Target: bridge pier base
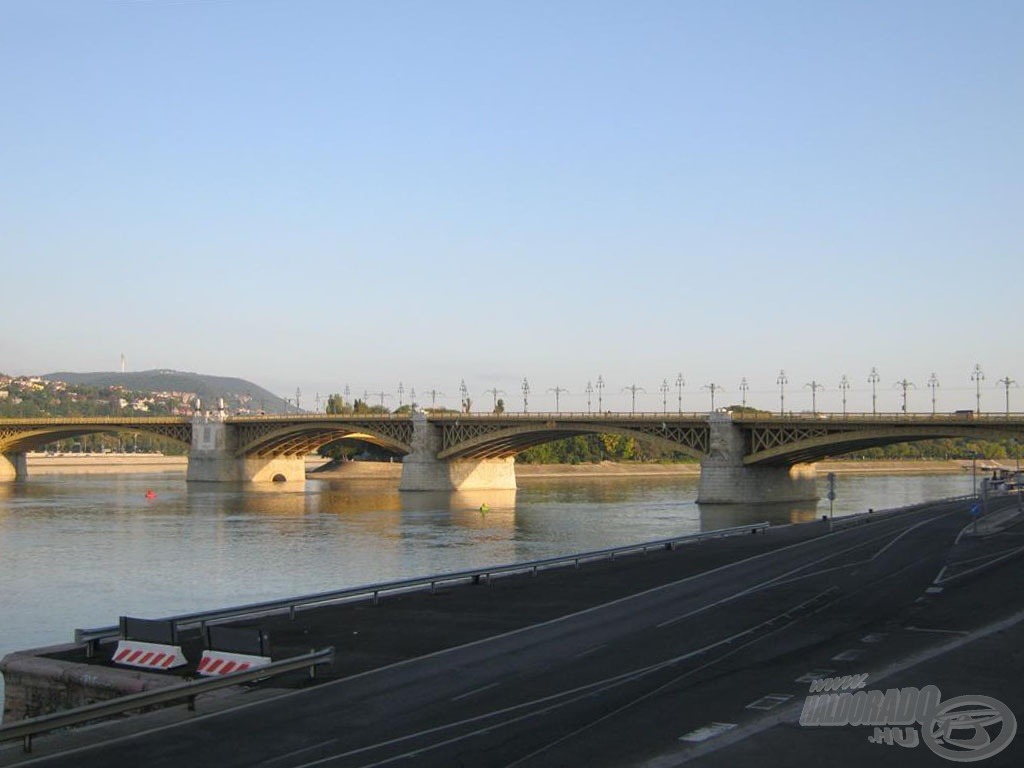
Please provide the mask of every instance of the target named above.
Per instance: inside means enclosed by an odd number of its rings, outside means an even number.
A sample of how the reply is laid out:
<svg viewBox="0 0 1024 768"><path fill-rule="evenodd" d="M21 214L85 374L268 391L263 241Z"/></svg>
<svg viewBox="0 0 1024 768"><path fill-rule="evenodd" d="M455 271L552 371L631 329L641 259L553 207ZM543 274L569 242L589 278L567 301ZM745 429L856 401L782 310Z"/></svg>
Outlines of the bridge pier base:
<svg viewBox="0 0 1024 768"><path fill-rule="evenodd" d="M773 503L818 500L815 464L799 464L791 466L750 466L742 464L745 451L743 434L727 414L710 414L710 453L702 462L697 503L720 504L746 504Z"/></svg>
<svg viewBox="0 0 1024 768"><path fill-rule="evenodd" d="M404 457L399 491L464 491L487 490L517 490L513 457L475 460L440 460L435 457L441 449L441 433L439 428L429 423L423 413L415 413L413 419L412 452Z"/></svg>
<svg viewBox="0 0 1024 768"><path fill-rule="evenodd" d="M186 479L190 482L301 482L305 480L305 462L302 456L277 456L269 457L247 456L240 457L236 455L231 433L220 416L197 416L193 421L193 439L189 457Z"/></svg>
<svg viewBox="0 0 1024 768"><path fill-rule="evenodd" d="M27 454L23 452L10 452L8 453L0 453L0 482L5 482L25 479L28 477L27 460Z"/></svg>

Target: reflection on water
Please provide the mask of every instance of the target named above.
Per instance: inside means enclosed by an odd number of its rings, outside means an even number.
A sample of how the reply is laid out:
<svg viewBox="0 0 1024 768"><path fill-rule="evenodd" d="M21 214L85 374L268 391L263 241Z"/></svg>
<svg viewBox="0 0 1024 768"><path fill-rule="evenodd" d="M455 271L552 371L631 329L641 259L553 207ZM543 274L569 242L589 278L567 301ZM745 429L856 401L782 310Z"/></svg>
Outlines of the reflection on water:
<svg viewBox="0 0 1024 768"><path fill-rule="evenodd" d="M260 486L187 484L181 475L46 475L0 487L0 655L14 649L67 641L74 627L114 624L121 614L155 617L379 581L558 555L767 520L775 524L806 521L828 512L828 502L806 504L697 507L697 478L530 479L517 491L400 494L392 482L315 479L302 484ZM836 515L970 492L971 476L920 476L838 477Z"/></svg>

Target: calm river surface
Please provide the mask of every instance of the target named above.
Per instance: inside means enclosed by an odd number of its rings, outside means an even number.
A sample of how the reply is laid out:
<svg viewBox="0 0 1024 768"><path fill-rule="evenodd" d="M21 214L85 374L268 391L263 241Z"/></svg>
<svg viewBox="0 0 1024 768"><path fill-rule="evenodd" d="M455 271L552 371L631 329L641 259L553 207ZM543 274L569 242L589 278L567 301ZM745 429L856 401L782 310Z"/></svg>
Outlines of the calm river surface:
<svg viewBox="0 0 1024 768"><path fill-rule="evenodd" d="M778 524L805 521L828 512L828 502L772 507L713 507L695 504L697 478L526 479L518 492L444 493L399 493L394 485L362 480L308 480L304 486L264 488L187 484L181 474L116 474L112 475L43 475L21 483L0 483L0 657L13 650L71 641L74 628L116 624L119 614L151 618L387 580L532 559L765 520ZM973 480L967 475L838 476L835 515L970 493Z"/></svg>

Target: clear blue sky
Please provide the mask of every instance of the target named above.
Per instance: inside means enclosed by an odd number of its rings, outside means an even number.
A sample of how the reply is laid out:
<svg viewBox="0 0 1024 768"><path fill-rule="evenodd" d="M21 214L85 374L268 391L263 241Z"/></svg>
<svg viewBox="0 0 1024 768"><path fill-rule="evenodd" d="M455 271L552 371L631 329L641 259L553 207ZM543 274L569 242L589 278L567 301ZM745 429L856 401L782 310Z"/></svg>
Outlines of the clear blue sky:
<svg viewBox="0 0 1024 768"><path fill-rule="evenodd" d="M879 408L898 409L900 378L911 380L910 410L929 410L928 374L939 375L939 408L974 407L971 368L979 362L986 373L983 407L1003 408L1002 376L1024 379L1021 314L1024 279L1024 2L735 2L210 0L0 0L0 253L5 321L0 341L0 372L116 370L123 352L131 369L170 368L245 377L312 407L314 393L383 391L439 389L456 405L460 379L480 405L494 386L519 410L523 376L532 384L531 410L554 406L553 387L568 388L561 408L586 408L585 384L603 375L606 407L628 407L627 384L642 386L637 408L661 409L660 384L683 372L685 409L707 409L709 382L725 388L715 404L740 401L740 377L748 377L750 403L777 407L779 368L789 376L787 408L810 409L810 381L824 383L818 407L839 409L838 378L849 374L851 406L870 407L869 370L879 368Z"/></svg>

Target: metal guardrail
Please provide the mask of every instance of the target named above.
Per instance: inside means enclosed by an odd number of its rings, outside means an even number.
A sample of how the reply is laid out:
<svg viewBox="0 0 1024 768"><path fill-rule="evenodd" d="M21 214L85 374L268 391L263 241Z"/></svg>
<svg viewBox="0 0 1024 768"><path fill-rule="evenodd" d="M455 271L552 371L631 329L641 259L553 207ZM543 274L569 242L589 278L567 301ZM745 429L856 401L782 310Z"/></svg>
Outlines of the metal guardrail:
<svg viewBox="0 0 1024 768"><path fill-rule="evenodd" d="M334 648L330 647L300 656L275 662L265 666L245 671L202 680L177 684L157 689L124 696L108 701L100 702L65 711L28 719L10 724L0 725L0 742L22 739L25 753L31 752L33 737L55 730L122 714L128 711L174 702L187 702L190 711L194 711L196 697L205 693L302 669L308 668L312 678L318 665L334 663Z"/></svg>
<svg viewBox="0 0 1024 768"><path fill-rule="evenodd" d="M845 515L831 520L832 530L840 530L862 524L866 524L874 520L886 518L893 515L912 511L939 503L951 503L972 500L979 498L974 494L944 498L935 501L921 502L883 510Z"/></svg>
<svg viewBox="0 0 1024 768"><path fill-rule="evenodd" d="M379 583L262 602L227 608L166 617L163 621L173 621L178 629L199 625L204 628L207 623L288 611L292 619L298 608L371 597L375 605L383 593L406 592L429 588L432 593L438 584L463 581L477 583L497 575L530 572L535 575L539 569L567 566L571 564L578 568L581 562L604 559L614 560L619 555L656 549L674 549L676 545L726 536L753 533L771 527L766 521L753 524L697 533L611 548L542 559ZM119 626L110 626L87 629L75 629L74 642L87 645L87 655L93 656L100 641L119 637Z"/></svg>

